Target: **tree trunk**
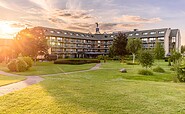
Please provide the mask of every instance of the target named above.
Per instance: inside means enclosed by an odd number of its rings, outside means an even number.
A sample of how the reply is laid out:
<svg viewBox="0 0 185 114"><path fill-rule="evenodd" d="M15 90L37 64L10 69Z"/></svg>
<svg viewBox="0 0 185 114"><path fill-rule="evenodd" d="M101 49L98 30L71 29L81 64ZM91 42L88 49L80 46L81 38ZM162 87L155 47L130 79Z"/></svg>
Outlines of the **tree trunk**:
<svg viewBox="0 0 185 114"><path fill-rule="evenodd" d="M135 63L135 55L136 54L132 53L133 57L133 63Z"/></svg>

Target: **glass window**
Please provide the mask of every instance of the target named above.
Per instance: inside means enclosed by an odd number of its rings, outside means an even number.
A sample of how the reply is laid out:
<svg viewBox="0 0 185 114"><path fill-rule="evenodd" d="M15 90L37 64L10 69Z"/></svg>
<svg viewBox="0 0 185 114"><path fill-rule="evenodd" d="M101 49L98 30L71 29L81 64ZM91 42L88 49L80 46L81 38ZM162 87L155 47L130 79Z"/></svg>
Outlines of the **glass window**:
<svg viewBox="0 0 185 114"><path fill-rule="evenodd" d="M164 41L164 37L159 37L158 40L159 42L163 42Z"/></svg>
<svg viewBox="0 0 185 114"><path fill-rule="evenodd" d="M143 35L148 35L148 33L146 32L144 32Z"/></svg>
<svg viewBox="0 0 185 114"><path fill-rule="evenodd" d="M152 35L157 33L154 31L149 33Z"/></svg>
<svg viewBox="0 0 185 114"><path fill-rule="evenodd" d="M58 31L57 34L60 34L62 32Z"/></svg>
<svg viewBox="0 0 185 114"><path fill-rule="evenodd" d="M176 37L172 37L172 43L175 43L176 41Z"/></svg>
<svg viewBox="0 0 185 114"><path fill-rule="evenodd" d="M138 33L134 34L137 36L140 34Z"/></svg>
<svg viewBox="0 0 185 114"><path fill-rule="evenodd" d="M142 38L142 42L145 43L149 42L148 41L148 39L146 38Z"/></svg>
<svg viewBox="0 0 185 114"><path fill-rule="evenodd" d="M133 34L129 34L129 36L133 36Z"/></svg>
<svg viewBox="0 0 185 114"><path fill-rule="evenodd" d="M164 34L166 32L164 31L159 31L159 34Z"/></svg>
<svg viewBox="0 0 185 114"><path fill-rule="evenodd" d="M50 31L50 33L54 33L54 31Z"/></svg>
<svg viewBox="0 0 185 114"><path fill-rule="evenodd" d="M101 41L98 41L98 43L101 43Z"/></svg>

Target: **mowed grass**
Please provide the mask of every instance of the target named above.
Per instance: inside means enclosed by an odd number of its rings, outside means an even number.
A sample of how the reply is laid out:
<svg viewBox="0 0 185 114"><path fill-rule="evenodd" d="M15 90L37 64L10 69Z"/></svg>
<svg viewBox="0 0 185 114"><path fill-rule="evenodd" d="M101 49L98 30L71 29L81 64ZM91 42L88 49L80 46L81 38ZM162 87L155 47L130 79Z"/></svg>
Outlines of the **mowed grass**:
<svg viewBox="0 0 185 114"><path fill-rule="evenodd" d="M61 73L75 71L86 70L91 68L96 65L95 63L91 64L78 65L74 65L60 64L55 64L52 62L37 62L35 66L34 64L28 71L24 72L10 72L8 68L7 69L6 65L2 65L1 63L0 68L0 70L4 70L3 71L12 73L21 75L25 76L32 75L37 75L52 74Z"/></svg>
<svg viewBox="0 0 185 114"><path fill-rule="evenodd" d="M74 114L121 114L125 113L136 114L166 114L185 113L185 83L173 83L171 78L174 76L173 72L169 71L169 67L165 63L161 62L160 64L163 65L167 72L162 74L158 73L154 73L154 76L145 76L137 75L137 70L141 68L141 66L130 66L116 62L109 61L108 63L103 64L100 70L85 72L82 73L64 74L57 76L44 77L45 79L44 81L38 84L30 86L29 87L19 91L0 97L1 106L0 108L0 112L6 114L18 114L22 113L35 114L61 114L65 113ZM124 74L120 73L119 70L121 68L128 68L128 73ZM142 79L137 79L140 77Z"/></svg>
<svg viewBox="0 0 185 114"><path fill-rule="evenodd" d="M17 76L16 77L10 76L6 76L0 75L0 86L2 86L13 83L21 81L25 79L25 77Z"/></svg>

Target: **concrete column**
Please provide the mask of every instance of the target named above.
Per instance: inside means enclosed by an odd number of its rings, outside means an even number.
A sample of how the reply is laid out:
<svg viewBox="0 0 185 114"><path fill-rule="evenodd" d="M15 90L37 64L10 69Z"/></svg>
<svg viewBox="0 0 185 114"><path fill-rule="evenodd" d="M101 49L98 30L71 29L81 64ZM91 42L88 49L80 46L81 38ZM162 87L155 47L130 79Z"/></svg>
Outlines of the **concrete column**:
<svg viewBox="0 0 185 114"><path fill-rule="evenodd" d="M169 52L170 54L169 43L169 38L171 30L172 29L168 28L165 34L164 39L164 45L165 53L165 57Z"/></svg>

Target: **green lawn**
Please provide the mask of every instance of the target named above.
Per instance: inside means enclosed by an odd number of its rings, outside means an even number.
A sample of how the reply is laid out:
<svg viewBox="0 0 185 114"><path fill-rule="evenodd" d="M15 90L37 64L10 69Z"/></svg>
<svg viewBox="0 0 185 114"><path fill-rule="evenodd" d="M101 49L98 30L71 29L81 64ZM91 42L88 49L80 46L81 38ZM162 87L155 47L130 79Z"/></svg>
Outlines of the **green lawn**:
<svg viewBox="0 0 185 114"><path fill-rule="evenodd" d="M23 72L14 72L14 74L25 75L25 76L32 75L37 75L52 74L67 72L76 71L82 70L86 70L91 68L96 65L95 63L91 64L78 65L74 65L60 64L53 64L53 62L37 62L36 65L35 65L28 70L29 71ZM7 71L5 72L10 72L6 66L7 65L2 65L1 63L0 68L0 70Z"/></svg>
<svg viewBox="0 0 185 114"><path fill-rule="evenodd" d="M90 113L97 114L120 114L124 113L137 114L144 114L142 113L150 114L150 113L154 114L185 113L185 83L172 83L174 73L170 71L167 63L161 62L158 64L166 69L166 73L162 74L158 73L154 73L154 76L147 76L137 75L137 70L142 68L138 65L134 66L132 65L130 66L116 62L109 61L108 63L103 64L100 70L80 73L70 74L63 74L58 76L44 77L46 79L44 81L38 84L30 86L22 90L0 97L1 106L0 108L0 112L6 114L18 114L22 113L35 114L61 114L65 113L74 114ZM128 68L128 73L124 74L120 73L119 70L121 68Z"/></svg>
<svg viewBox="0 0 185 114"><path fill-rule="evenodd" d="M0 75L0 86L1 86L13 83L20 81L25 79L25 77L17 76L16 77L10 76L6 76Z"/></svg>

